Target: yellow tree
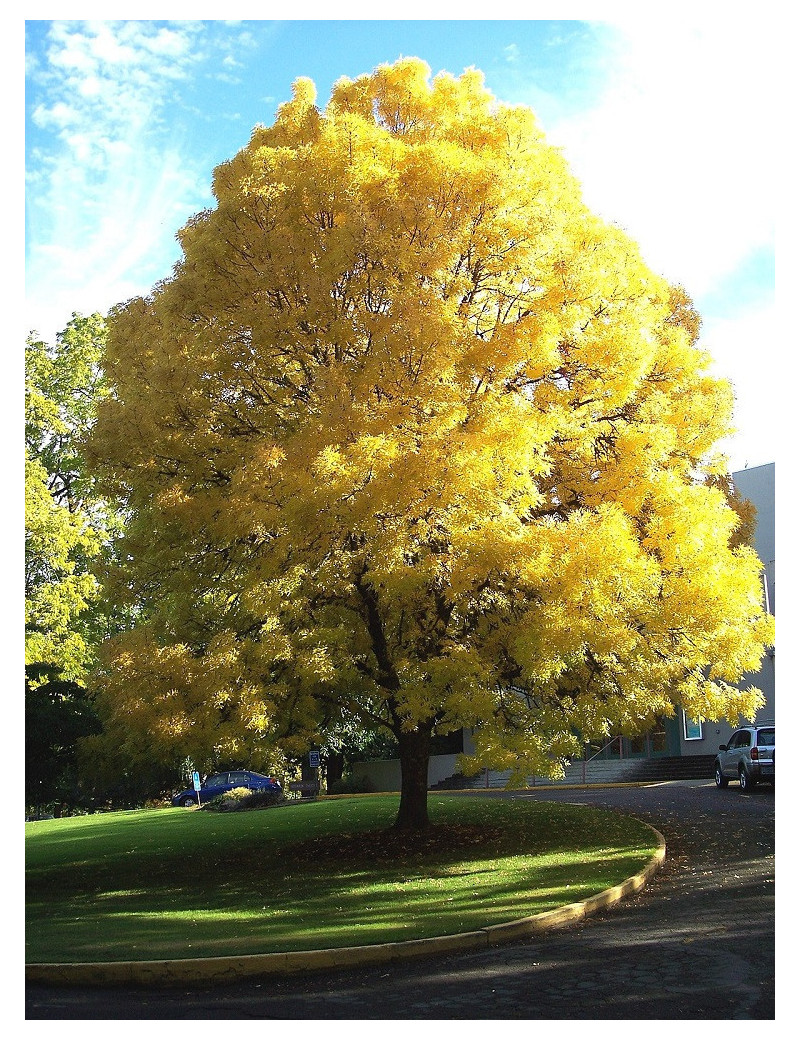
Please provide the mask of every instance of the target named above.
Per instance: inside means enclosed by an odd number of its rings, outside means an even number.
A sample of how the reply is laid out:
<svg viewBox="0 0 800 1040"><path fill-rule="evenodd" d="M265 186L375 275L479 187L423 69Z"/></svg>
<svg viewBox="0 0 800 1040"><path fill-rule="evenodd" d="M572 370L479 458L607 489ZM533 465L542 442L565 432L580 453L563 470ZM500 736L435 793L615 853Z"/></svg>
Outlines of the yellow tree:
<svg viewBox="0 0 800 1040"><path fill-rule="evenodd" d="M427 766L431 733L475 727L476 756L467 766L512 768L516 775L554 771L589 738L619 730L639 732L681 704L692 718L752 714L761 695L734 686L744 671L756 669L772 631L762 608L756 554L729 541L738 518L707 478L724 464L713 458L714 444L730 430L731 388L707 374L707 359L696 347L698 319L685 294L648 269L631 239L589 212L559 150L548 145L531 110L497 103L476 70L436 76L418 59L406 59L335 86L325 110L316 107L313 83L301 78L270 128L256 127L248 146L214 172L215 207L194 217L180 233L183 256L172 277L111 315L106 367L113 392L102 408L91 451L132 515L122 553L127 563L109 585L148 604L147 622L108 645L102 682L109 713L176 754L199 747L232 754L259 736L297 752L342 720L390 729L401 746L402 786L398 826L427 824Z"/></svg>

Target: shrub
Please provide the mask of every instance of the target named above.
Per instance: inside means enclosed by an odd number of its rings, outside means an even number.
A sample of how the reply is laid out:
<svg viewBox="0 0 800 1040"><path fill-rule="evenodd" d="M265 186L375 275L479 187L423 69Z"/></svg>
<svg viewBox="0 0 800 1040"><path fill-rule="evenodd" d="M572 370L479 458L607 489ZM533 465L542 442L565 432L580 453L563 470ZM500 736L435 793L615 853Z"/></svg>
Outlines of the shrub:
<svg viewBox="0 0 800 1040"><path fill-rule="evenodd" d="M329 782L327 786L327 792L330 794L347 794L370 793L375 792L375 787L372 781L366 776L358 777L350 775L339 780Z"/></svg>
<svg viewBox="0 0 800 1040"><path fill-rule="evenodd" d="M243 811L270 807L281 804L285 801L284 793L266 790L252 791L244 787L238 787L219 795L207 803L202 808L213 811L222 812Z"/></svg>

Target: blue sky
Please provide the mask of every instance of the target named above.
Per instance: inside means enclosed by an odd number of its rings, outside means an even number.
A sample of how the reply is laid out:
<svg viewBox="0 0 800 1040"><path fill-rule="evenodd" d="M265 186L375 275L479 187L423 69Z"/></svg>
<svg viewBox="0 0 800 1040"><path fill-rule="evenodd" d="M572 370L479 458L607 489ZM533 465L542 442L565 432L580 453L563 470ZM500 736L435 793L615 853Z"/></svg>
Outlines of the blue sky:
<svg viewBox="0 0 800 1040"><path fill-rule="evenodd" d="M25 22L26 261L25 328L51 341L73 313L103 312L168 276L178 255L175 233L193 213L209 204L212 168L246 144L254 124L271 122L297 76L311 76L323 106L336 78L357 75L405 54L422 57L435 72L477 66L497 98L534 107L549 139L563 148L591 206L637 239L651 267L687 288L703 316L703 345L714 358L715 369L735 384L739 435L727 446L734 469L775 461L777 439L770 353L778 350L774 295L776 118L773 43L769 17L754 25L741 18L692 18L696 4L659 21L600 11L600 20L424 20L426 7L410 0L401 11L422 21L360 20L356 4L339 8L348 20L252 21L69 20ZM438 3L436 14L449 15L451 4ZM202 18L204 4L195 4L191 14Z"/></svg>

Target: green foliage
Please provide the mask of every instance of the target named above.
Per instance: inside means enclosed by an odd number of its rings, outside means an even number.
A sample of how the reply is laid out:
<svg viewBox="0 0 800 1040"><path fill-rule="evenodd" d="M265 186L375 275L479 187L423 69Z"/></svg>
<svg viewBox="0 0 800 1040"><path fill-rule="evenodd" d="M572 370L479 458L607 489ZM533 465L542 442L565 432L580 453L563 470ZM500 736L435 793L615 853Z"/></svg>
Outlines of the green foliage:
<svg viewBox="0 0 800 1040"><path fill-rule="evenodd" d="M34 681L25 683L25 794L26 806L38 808L56 802L73 807L84 803L78 783L76 744L80 738L100 731L100 723L91 697L84 688L73 681L60 678L55 668L30 669Z"/></svg>
<svg viewBox="0 0 800 1040"><path fill-rule="evenodd" d="M168 792L177 788L176 779L181 773L180 761L163 762L150 755L147 747L119 744L119 730L109 730L104 723L102 712L98 712L103 731L82 738L78 742L76 753L81 789L84 795L91 803L115 809L139 808L150 802L161 802Z"/></svg>
<svg viewBox="0 0 800 1040"><path fill-rule="evenodd" d="M328 782L327 787L327 793L332 795L351 794L370 793L374 791L374 784L367 776L359 777L351 775L347 775L338 780Z"/></svg>
<svg viewBox="0 0 800 1040"><path fill-rule="evenodd" d="M30 336L25 349L25 508L26 512L25 563L25 658L29 683L35 686L44 667L59 669L63 679L83 684L98 640L109 634L108 620L99 609L99 583L92 570L114 532L119 529L119 517L97 494L83 455L82 442L93 425L98 404L106 392L100 363L106 336L105 322L97 313L87 318L75 314L53 347Z"/></svg>
<svg viewBox="0 0 800 1040"><path fill-rule="evenodd" d="M345 765L358 761L370 761L398 757L398 742L387 730L370 730L360 727L353 721L346 726L335 726L326 734L322 753L328 755L337 754L342 756Z"/></svg>

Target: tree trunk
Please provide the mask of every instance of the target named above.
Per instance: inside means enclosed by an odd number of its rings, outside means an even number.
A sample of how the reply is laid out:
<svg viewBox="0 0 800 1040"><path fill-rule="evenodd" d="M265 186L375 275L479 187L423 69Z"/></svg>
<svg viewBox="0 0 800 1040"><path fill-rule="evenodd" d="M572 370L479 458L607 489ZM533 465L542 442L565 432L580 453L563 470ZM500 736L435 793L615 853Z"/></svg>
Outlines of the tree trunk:
<svg viewBox="0 0 800 1040"><path fill-rule="evenodd" d="M341 753L329 753L326 760L326 783L330 784L342 779L344 763L344 755Z"/></svg>
<svg viewBox="0 0 800 1040"><path fill-rule="evenodd" d="M430 825L427 808L428 770L431 734L429 728L418 728L410 732L401 733L398 738L401 770L401 794L399 810L394 826L401 829L422 829Z"/></svg>

